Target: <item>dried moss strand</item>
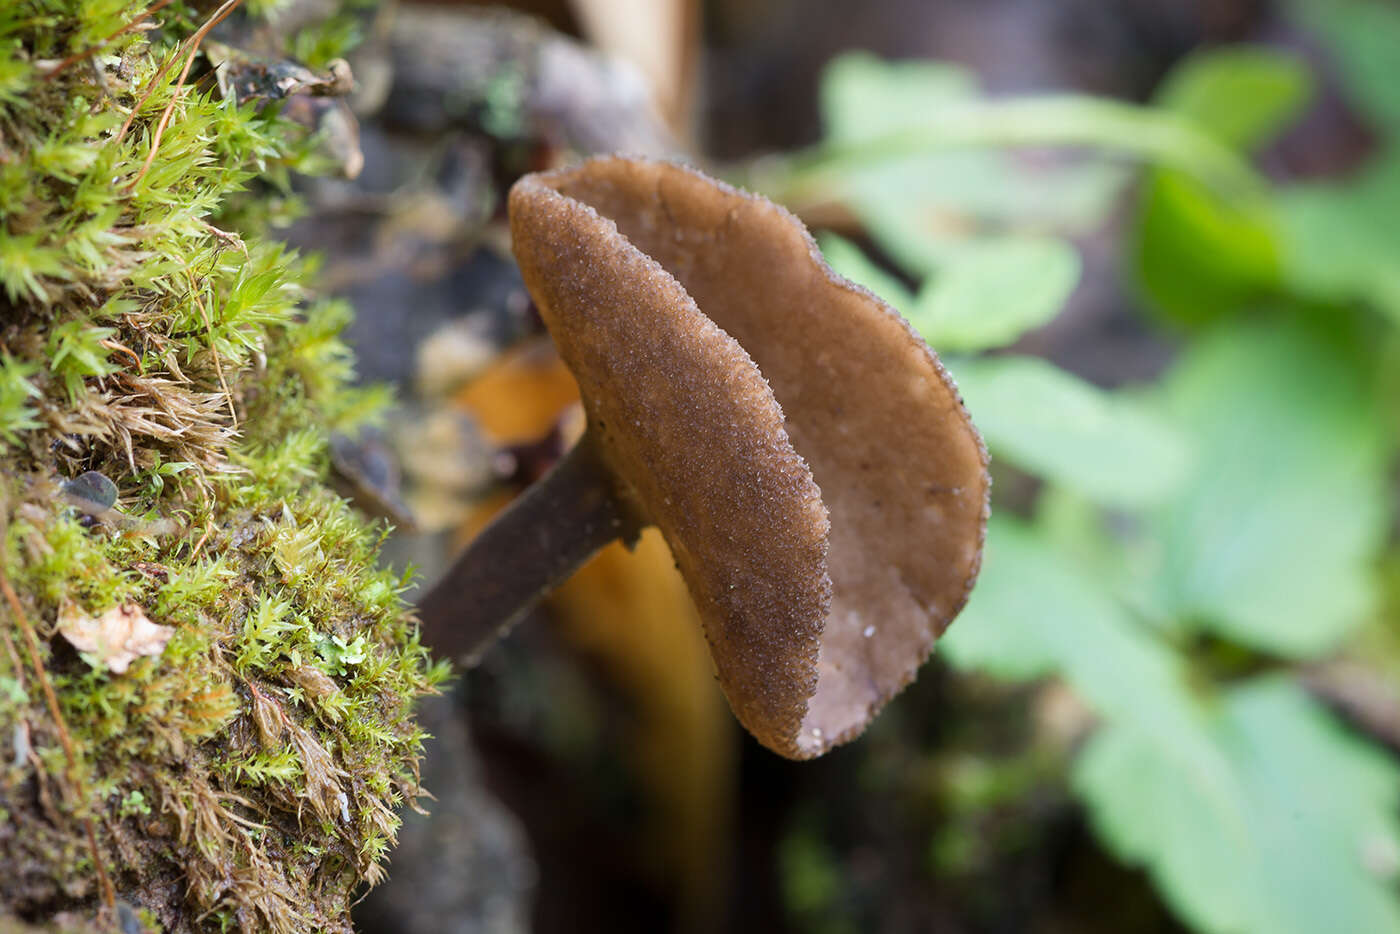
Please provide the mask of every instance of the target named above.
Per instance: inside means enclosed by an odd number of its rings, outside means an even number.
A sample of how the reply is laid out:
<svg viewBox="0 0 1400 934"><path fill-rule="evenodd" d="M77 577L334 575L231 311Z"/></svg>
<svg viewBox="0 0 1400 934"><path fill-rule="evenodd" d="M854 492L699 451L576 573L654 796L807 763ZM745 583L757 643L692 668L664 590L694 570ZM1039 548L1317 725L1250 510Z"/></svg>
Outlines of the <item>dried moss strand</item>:
<svg viewBox="0 0 1400 934"><path fill-rule="evenodd" d="M616 495L614 479L604 464L588 434L546 476L515 501L476 538L419 604L424 644L442 654L470 664L513 627L536 602L568 577L599 549L617 539L632 540L642 525Z"/></svg>

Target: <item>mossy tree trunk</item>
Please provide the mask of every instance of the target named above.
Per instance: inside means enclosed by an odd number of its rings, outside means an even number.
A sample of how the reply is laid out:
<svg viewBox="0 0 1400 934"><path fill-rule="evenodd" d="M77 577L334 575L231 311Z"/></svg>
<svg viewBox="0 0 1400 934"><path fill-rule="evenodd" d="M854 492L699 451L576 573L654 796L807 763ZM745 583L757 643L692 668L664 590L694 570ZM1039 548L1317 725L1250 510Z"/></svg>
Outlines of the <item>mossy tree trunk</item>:
<svg viewBox="0 0 1400 934"><path fill-rule="evenodd" d="M375 566L378 533L326 486L328 432L354 429L381 404L376 392L349 389L352 361L336 337L349 309L311 295L306 264L267 237L268 222L288 209L287 174L311 161L314 138L267 100L226 98L192 38L210 15L207 5L176 2L159 10L121 0L22 0L0 5L0 742L0 911L26 922L74 924L93 919L167 930L349 930L348 904L357 885L376 880L397 826L396 808L420 795L416 767L422 735L411 716L414 700L444 676L428 662L400 596L405 581ZM342 21L292 37L298 48L329 55ZM139 616L150 639L113 625ZM97 642L73 638L86 625Z"/></svg>

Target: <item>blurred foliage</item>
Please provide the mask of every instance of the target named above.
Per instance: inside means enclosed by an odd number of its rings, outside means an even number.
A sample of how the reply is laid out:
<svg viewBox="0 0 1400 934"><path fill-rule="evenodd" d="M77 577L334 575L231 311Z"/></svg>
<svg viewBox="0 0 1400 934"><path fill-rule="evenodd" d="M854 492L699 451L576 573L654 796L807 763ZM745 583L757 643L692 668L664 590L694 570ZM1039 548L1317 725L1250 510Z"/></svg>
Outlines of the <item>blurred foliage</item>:
<svg viewBox="0 0 1400 934"><path fill-rule="evenodd" d="M1393 672L1396 620L1382 599L1382 568L1396 568L1394 469L1400 298L1400 10L1377 2L1294 3L1292 19L1327 45L1345 98L1378 133L1369 162L1345 178L1267 182L1251 163L1318 98L1318 70L1293 53L1262 47L1212 48L1181 61L1145 107L1067 95L989 101L966 70L937 63L885 63L860 53L832 63L822 93L827 139L812 150L759 164L747 180L797 207L838 202L855 216L860 240L823 235L820 245L837 270L886 297L945 355L1002 475L981 580L966 611L942 642L944 659L967 673L1011 681L1060 678L1090 713L1068 777L1102 843L1123 861L1146 867L1163 898L1191 928L1208 932L1400 931L1400 766L1376 738L1348 728L1305 685L1306 666L1339 656ZM1173 363L1155 382L1104 390L1042 359L1002 351L1055 317L1077 285L1080 259L1071 238L1102 228L1130 195L1123 250L1134 291L1150 314L1143 325L1180 344ZM784 862L799 915L821 906L823 862L796 842Z"/></svg>

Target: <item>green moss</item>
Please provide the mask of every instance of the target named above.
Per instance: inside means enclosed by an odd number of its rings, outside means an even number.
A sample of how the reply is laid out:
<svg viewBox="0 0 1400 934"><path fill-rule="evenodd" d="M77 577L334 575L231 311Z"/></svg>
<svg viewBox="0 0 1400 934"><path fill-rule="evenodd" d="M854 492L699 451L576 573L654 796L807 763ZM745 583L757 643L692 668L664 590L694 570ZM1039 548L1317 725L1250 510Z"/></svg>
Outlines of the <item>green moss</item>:
<svg viewBox="0 0 1400 934"><path fill-rule="evenodd" d="M371 419L385 400L379 391L351 389L352 359L336 337L349 309L308 292L313 266L267 236L266 223L286 202L267 182L308 161L308 135L267 108L237 105L195 85L177 87L182 41L206 16L178 2L160 12L160 31L123 30L145 7L125 0L23 0L0 5L0 563L20 605L0 605L0 900L21 920L45 924L60 915L96 917L104 899L98 868L110 878L116 898L169 930L348 930L348 902L357 884L375 881L397 826L396 807L420 794L416 766L423 734L411 719L413 700L443 679L445 669L430 665L401 598L406 579L375 565L380 534L326 487L328 433ZM121 675L84 660L56 630L63 607L96 615L127 602L175 632L159 656L139 658ZM85 516L64 492L63 481L94 469L118 484L117 509ZM354 31L339 24L299 40L325 59ZM163 111L174 103L155 157L145 166Z"/></svg>

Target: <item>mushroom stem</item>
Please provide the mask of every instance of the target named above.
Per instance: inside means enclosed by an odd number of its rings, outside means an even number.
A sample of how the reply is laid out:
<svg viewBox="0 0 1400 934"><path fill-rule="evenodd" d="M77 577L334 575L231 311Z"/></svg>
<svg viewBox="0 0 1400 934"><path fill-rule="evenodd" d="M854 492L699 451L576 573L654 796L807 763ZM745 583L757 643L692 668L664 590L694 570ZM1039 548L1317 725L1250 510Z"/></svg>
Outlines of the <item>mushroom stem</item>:
<svg viewBox="0 0 1400 934"><path fill-rule="evenodd" d="M459 660L469 666L515 625L534 604L565 580L600 549L615 540L633 541L645 523L638 520L618 495L615 481L588 432L546 475L515 500L476 537L419 603L423 642L437 652Z"/></svg>

